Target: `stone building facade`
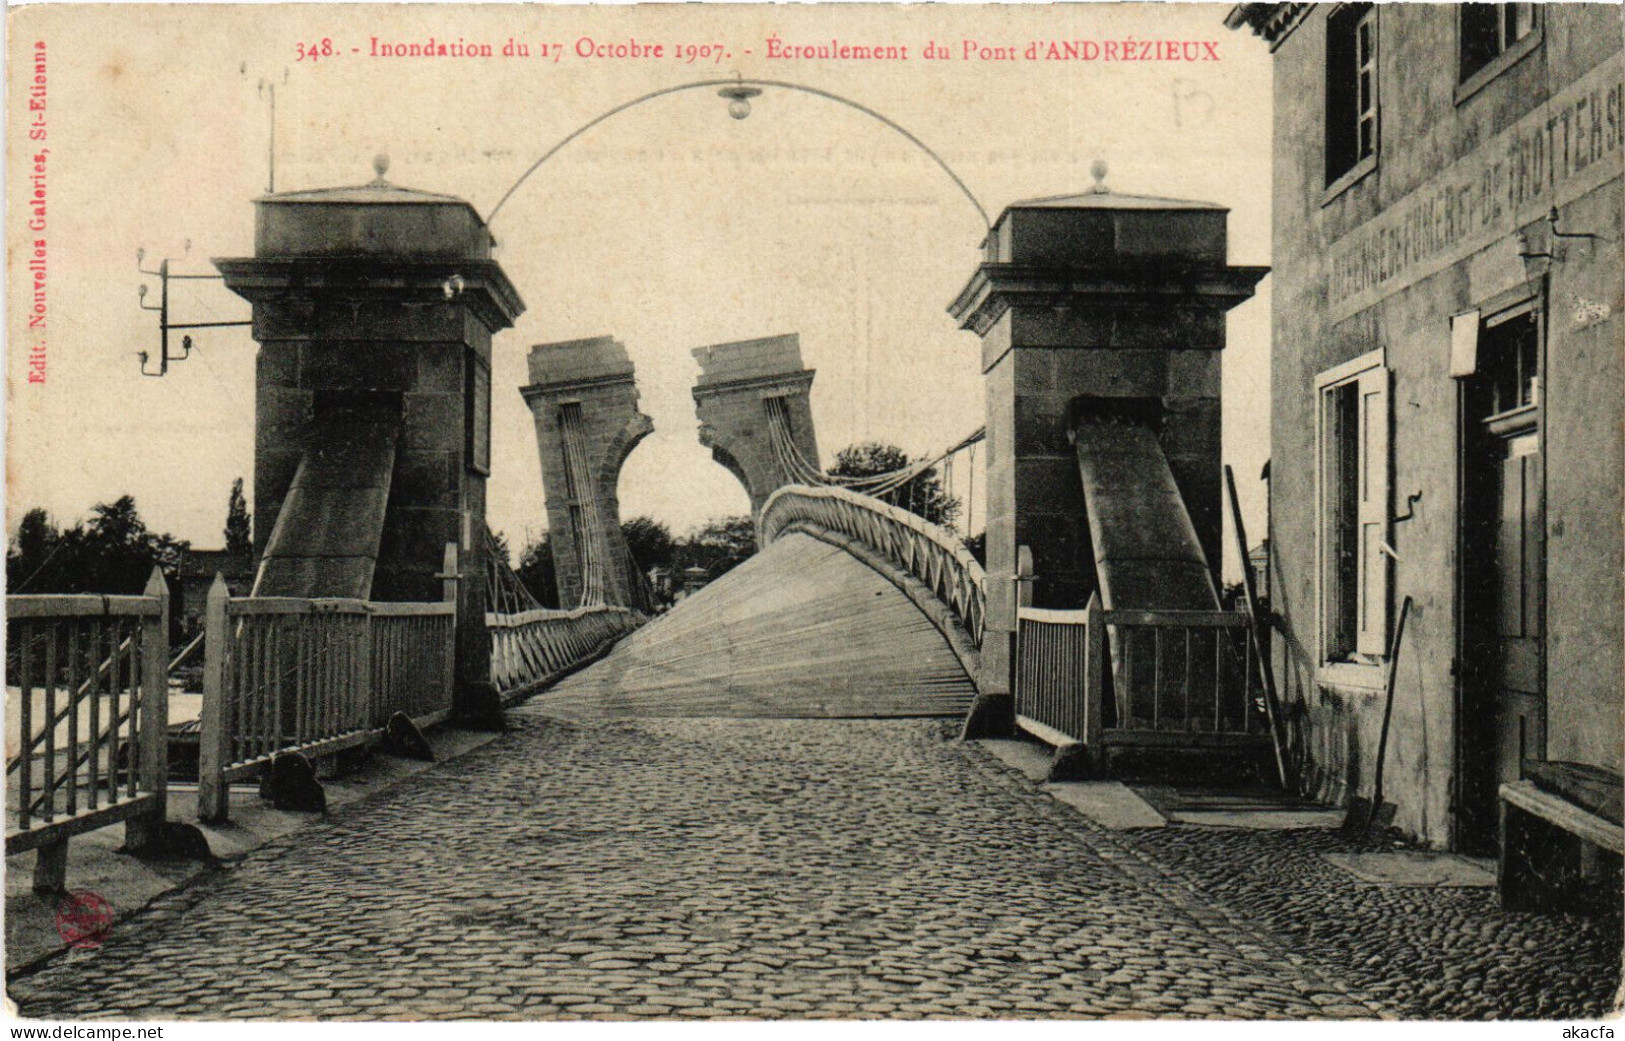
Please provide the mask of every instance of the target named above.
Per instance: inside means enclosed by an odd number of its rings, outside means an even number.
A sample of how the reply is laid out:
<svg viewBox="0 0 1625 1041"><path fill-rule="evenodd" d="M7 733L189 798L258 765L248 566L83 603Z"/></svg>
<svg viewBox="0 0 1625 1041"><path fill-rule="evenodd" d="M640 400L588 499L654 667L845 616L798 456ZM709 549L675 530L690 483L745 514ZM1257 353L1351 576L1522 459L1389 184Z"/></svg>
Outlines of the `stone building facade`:
<svg viewBox="0 0 1625 1041"><path fill-rule="evenodd" d="M1434 845L1489 853L1497 844L1498 787L1542 760L1621 770L1622 572L1622 272L1621 242L1622 24L1617 5L1255 4L1234 7L1226 24L1255 31L1274 52L1274 139L1270 591L1281 630L1279 678L1311 791L1334 800L1371 793L1391 642L1404 598L1412 601L1399 657L1383 788L1402 829Z"/></svg>

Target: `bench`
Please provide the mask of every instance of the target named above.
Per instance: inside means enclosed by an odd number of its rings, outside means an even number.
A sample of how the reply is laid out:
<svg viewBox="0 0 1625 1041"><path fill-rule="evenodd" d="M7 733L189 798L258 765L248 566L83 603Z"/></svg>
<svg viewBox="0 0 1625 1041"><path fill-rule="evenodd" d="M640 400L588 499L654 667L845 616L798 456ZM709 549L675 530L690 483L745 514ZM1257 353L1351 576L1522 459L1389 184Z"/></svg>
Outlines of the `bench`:
<svg viewBox="0 0 1625 1041"><path fill-rule="evenodd" d="M1621 802L1625 787L1617 774L1581 763L1527 763L1525 779L1500 786L1503 842L1499 876L1502 905L1506 910L1557 911L1618 915L1622 914L1621 864L1625 851L1625 828L1621 822Z"/></svg>

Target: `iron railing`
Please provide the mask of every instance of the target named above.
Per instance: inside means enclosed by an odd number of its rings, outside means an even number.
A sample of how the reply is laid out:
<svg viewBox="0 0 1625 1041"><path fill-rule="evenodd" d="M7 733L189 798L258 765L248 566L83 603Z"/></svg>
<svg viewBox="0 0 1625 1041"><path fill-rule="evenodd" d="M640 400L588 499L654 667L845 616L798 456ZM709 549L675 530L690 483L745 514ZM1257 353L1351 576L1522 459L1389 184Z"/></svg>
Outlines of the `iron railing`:
<svg viewBox="0 0 1625 1041"><path fill-rule="evenodd" d="M782 534L798 528L810 528L843 535L876 552L927 586L931 593L951 609L978 648L982 645L986 610L986 577L983 569L956 534L903 509L862 494L837 487L786 485L774 492L764 505L757 522L759 539L764 547Z"/></svg>

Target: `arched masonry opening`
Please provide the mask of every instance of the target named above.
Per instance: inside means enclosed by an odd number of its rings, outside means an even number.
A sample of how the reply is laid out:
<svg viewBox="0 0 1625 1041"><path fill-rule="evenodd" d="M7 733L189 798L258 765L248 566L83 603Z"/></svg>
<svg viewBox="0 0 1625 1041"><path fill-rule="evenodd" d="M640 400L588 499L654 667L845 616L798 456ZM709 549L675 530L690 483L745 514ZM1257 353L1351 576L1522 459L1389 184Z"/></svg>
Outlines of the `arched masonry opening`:
<svg viewBox="0 0 1625 1041"><path fill-rule="evenodd" d="M747 490L753 515L758 514L769 496L780 487L798 481L792 455L816 468L818 464L817 442L810 406L810 389L816 372L803 368L797 333L696 348L693 352L703 371L692 391L700 424L699 441L712 451L713 458L736 476Z"/></svg>
<svg viewBox="0 0 1625 1041"><path fill-rule="evenodd" d="M651 419L639 411L633 364L623 345L608 336L533 346L528 357L530 384L520 390L534 417L561 606L571 607L601 604L647 607L637 569L621 531L618 491L621 468L632 451L654 428Z"/></svg>

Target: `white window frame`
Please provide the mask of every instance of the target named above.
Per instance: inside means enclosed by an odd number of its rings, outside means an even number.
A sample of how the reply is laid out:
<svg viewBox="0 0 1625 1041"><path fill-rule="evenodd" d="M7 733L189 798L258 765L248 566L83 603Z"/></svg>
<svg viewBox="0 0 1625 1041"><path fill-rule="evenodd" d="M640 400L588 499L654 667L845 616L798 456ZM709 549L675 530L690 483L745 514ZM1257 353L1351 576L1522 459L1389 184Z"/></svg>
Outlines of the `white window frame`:
<svg viewBox="0 0 1625 1041"><path fill-rule="evenodd" d="M1381 150L1381 91L1380 87L1381 47L1378 3L1370 3L1348 29L1353 33L1348 45L1352 48L1351 65L1346 71L1353 81L1343 84L1353 98L1352 122L1343 128L1353 134L1350 163L1326 184L1320 204L1328 205L1354 184L1362 180L1376 168ZM1328 34L1334 19L1354 4L1339 3L1327 15ZM1328 56L1323 89L1329 92L1334 84ZM1363 63L1360 52L1362 38L1369 42L1369 50ZM1362 138L1362 131L1369 124L1369 141Z"/></svg>
<svg viewBox="0 0 1625 1041"><path fill-rule="evenodd" d="M1390 620L1392 564L1385 547L1391 544L1392 430L1392 371L1386 366L1385 351L1379 348L1320 373L1315 380L1317 509L1316 516L1317 654L1323 683L1372 689L1381 686L1381 664L1386 654ZM1357 467L1361 483L1357 504L1360 537L1356 548L1355 645L1351 653L1334 657L1331 642L1332 599L1336 591L1330 588L1328 525L1331 504L1327 461L1332 433L1328 428L1328 395L1351 385L1359 388Z"/></svg>
<svg viewBox="0 0 1625 1041"><path fill-rule="evenodd" d="M1354 146L1355 165L1375 156L1377 135L1377 40L1376 7L1372 6L1359 19L1354 26L1355 46L1354 74L1355 108ZM1362 46L1367 52L1363 61L1361 57Z"/></svg>

